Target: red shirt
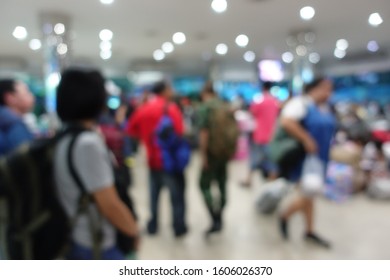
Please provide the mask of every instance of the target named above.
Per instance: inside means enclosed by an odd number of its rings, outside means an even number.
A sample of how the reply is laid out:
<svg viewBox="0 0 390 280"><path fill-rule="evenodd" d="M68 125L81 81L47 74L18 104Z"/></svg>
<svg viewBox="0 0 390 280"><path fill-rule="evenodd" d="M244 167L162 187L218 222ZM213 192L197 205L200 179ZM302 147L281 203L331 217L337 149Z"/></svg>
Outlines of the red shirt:
<svg viewBox="0 0 390 280"><path fill-rule="evenodd" d="M264 94L261 100L252 104L250 110L254 118L256 123L256 127L253 134L253 141L257 144L268 144L272 138L279 111L279 104L278 100L269 94Z"/></svg>
<svg viewBox="0 0 390 280"><path fill-rule="evenodd" d="M164 109L168 101L161 97L156 97L140 107L132 116L129 120L127 128L127 131L130 136L140 139L145 146L146 146L149 166L152 169L157 170L161 170L163 166L161 152L160 148L157 145L154 140L154 132L158 124L164 113ZM171 102L167 110L168 115L171 117L175 131L178 135L182 135L184 130L182 114L176 104Z"/></svg>

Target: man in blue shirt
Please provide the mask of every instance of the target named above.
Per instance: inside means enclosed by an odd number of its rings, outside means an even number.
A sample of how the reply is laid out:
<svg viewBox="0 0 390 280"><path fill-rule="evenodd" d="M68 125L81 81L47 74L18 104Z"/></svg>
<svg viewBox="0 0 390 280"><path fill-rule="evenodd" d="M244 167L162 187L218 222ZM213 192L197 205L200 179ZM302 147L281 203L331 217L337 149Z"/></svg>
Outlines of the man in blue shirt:
<svg viewBox="0 0 390 280"><path fill-rule="evenodd" d="M10 79L5 80L0 80L0 156L7 154L22 144L30 141L33 139L33 135L29 130L22 117L34 107L34 98L27 85L21 82Z"/></svg>

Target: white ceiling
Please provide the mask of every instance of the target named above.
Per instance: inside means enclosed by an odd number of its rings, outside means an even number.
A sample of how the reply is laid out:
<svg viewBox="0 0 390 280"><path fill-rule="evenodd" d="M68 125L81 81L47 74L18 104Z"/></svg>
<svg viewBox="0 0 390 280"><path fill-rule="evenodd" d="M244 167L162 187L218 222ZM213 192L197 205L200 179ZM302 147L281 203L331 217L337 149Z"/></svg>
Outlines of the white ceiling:
<svg viewBox="0 0 390 280"><path fill-rule="evenodd" d="M177 46L174 52L168 56L167 60L159 65L169 62L179 64L184 71L195 71L207 65L202 61L202 53L209 52L216 56L214 50L217 43L225 43L230 47L227 56L219 59L231 63L243 63L242 55L247 50L253 50L259 58L279 58L283 52L288 50L285 39L291 31L299 29L311 29L317 34L317 40L314 46L322 58L322 63L343 63L332 57L337 39L344 38L349 41L349 54L365 54L368 41L376 40L384 53L390 52L390 0L228 0L228 10L222 14L217 14L210 9L211 0L116 0L112 6L102 5L99 0L0 0L0 59L20 57L32 64L39 65L43 53L30 50L28 46L29 39L40 38L39 13L52 11L66 14L71 17L71 29L75 37L72 43L73 57L94 63L100 66L118 69L124 73L134 67L134 61L151 60L153 51L161 46L163 42L170 41L173 33L181 31L187 35L187 42L181 46ZM99 31L105 28L111 29L114 33L113 44L113 57L108 61L102 61L99 56ZM315 18L307 23L299 18L299 9L307 5L313 6L316 10ZM25 26L30 34L26 40L19 41L12 37L13 30L18 25ZM236 46L233 40L242 32L250 37L249 45L245 50ZM379 12L384 20L383 24L375 28L368 25L368 16L374 12Z"/></svg>

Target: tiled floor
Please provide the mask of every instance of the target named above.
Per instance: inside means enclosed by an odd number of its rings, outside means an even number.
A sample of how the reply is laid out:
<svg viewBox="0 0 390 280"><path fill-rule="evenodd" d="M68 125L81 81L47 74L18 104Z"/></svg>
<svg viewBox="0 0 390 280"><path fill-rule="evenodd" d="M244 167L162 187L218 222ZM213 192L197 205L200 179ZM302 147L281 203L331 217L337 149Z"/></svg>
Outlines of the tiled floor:
<svg viewBox="0 0 390 280"><path fill-rule="evenodd" d="M152 237L145 234L139 254L139 259L238 259L328 259L390 259L390 201L379 202L371 200L363 195L357 196L342 204L337 204L322 198L318 199L316 206L316 227L321 234L332 242L333 248L329 250L318 248L303 241L302 236L304 230L302 217L298 215L293 217L290 224L291 238L290 242L283 242L277 230L277 215L265 216L257 213L254 207L254 198L261 185L259 176L254 177L254 184L257 188L247 189L240 187L239 183L244 177L247 171L246 162L232 162L229 167L228 204L225 216L225 227L222 233L216 235L207 240L204 237L204 233L210 222L198 187L199 163L198 155L194 155L190 166L187 171L187 215L190 231L188 235L180 239L174 238L171 226L171 209L167 189L163 192L160 202L161 210L160 231L158 235ZM133 170L134 178L134 185L132 192L140 218L141 227L144 228L149 215L148 186L147 171L144 157L140 155L137 161L137 167Z"/></svg>

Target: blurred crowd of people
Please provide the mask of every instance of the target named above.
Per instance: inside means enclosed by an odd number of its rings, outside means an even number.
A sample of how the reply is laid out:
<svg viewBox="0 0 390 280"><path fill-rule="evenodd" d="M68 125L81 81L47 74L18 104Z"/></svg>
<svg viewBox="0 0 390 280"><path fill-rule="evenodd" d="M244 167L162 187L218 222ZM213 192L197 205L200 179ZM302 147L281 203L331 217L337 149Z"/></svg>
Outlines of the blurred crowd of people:
<svg viewBox="0 0 390 280"><path fill-rule="evenodd" d="M56 137L50 134L40 135L31 130L24 117L34 107L34 98L24 83L10 79L0 81L0 157L7 158L24 143L34 143L34 138L50 137L56 141L53 157L53 174L58 200L68 218L77 217L73 223L67 249L61 257L69 259L120 259L133 258L140 245L141 230L137 216L137 202L132 199L129 190L132 180L135 153L139 144L146 146L149 171L150 217L146 227L147 233L153 235L159 233L159 196L164 185L169 189L172 208L172 223L174 235L178 238L185 235L189 230L186 218L186 204L192 201L185 201L186 183L185 173L192 151L198 149L202 161L199 188L209 214L210 226L205 233L207 237L222 230L227 197L228 162L239 156L240 144L249 156L249 172L241 185L251 187L253 174L260 169L268 186L284 180L285 184L298 186L299 194L279 216L279 230L284 240L289 238L288 224L291 216L299 211L304 215L306 227L304 238L328 249L332 244L317 233L314 227L314 201L320 192L331 199L342 200L358 192L366 191L373 197L389 197L390 175L389 146L390 140L389 111L373 103L358 105L338 104L331 106L329 102L333 89L331 79L317 78L305 86L301 95L292 97L283 104L271 94L272 83L263 81L261 96L246 107L221 100L210 82L205 85L197 101L176 97L171 84L167 81L158 81L137 99L126 101L116 110L108 109L105 80L99 72L68 68L63 74L57 90L57 115L63 124ZM13 258L12 250L16 251L19 247L7 243L9 237L2 226L0 257ZM79 212L84 194L88 199L84 211ZM10 194L0 184L0 194L6 199ZM91 231L92 221L98 224L97 232ZM214 181L217 185L218 195L212 190Z"/></svg>

